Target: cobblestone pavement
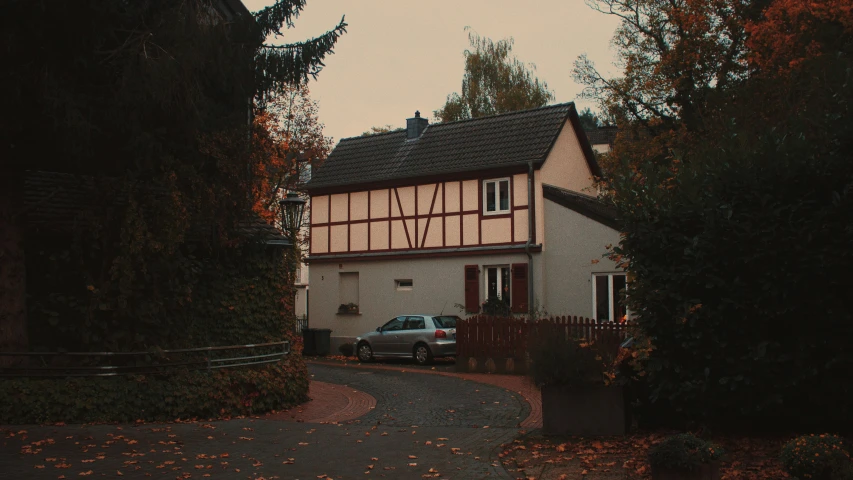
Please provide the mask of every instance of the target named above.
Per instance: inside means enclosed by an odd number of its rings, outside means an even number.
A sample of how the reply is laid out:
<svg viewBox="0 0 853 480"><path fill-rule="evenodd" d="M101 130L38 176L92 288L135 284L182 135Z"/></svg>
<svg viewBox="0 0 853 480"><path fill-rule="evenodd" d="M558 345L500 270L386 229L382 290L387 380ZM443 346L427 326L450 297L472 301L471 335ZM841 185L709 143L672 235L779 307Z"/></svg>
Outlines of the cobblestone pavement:
<svg viewBox="0 0 853 480"><path fill-rule="evenodd" d="M315 358L308 361L308 364L345 366L351 368L367 368L449 376L496 386L519 394L527 401L529 408L528 416L520 423L521 428L528 430L542 428L541 395L540 391L528 376L520 375L495 374L481 373L455 373L455 362L443 362L431 367L418 366L409 361L390 361L384 360L380 363L373 363L365 364L355 361L342 362L338 361L331 361Z"/></svg>
<svg viewBox="0 0 853 480"><path fill-rule="evenodd" d="M449 376L413 375L405 372L380 369L355 369L313 364L308 366L314 381L346 386L375 398L375 408L358 419L334 424L305 423L271 418L251 418L175 424L60 426L36 426L5 428L0 431L0 477L44 479L93 477L106 478L192 478L253 479L378 478L401 479L435 478L456 479L509 478L498 461L496 448L518 436L518 424L529 415L529 406L519 395L491 385L484 385Z"/></svg>

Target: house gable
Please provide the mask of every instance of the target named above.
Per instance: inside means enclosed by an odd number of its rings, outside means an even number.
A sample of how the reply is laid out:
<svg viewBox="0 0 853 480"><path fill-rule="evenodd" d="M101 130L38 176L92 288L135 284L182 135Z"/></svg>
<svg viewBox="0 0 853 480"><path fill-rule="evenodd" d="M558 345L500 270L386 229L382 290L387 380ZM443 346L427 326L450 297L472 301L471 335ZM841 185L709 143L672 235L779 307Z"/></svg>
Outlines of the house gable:
<svg viewBox="0 0 853 480"><path fill-rule="evenodd" d="M585 137L582 131L576 131L571 122L566 122L557 137L541 169L542 178L546 179L547 183L562 188L579 192L592 192L594 188L594 176L600 176L600 172L594 172L593 168L598 169L593 156L592 163L585 153L583 142Z"/></svg>

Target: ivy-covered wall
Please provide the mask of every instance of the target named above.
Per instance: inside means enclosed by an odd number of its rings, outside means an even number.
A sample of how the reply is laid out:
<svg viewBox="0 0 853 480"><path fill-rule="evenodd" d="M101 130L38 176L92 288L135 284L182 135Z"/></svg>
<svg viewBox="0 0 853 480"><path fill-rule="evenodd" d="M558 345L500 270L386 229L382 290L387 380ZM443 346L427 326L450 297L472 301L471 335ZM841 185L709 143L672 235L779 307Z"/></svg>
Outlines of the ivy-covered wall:
<svg viewBox="0 0 853 480"><path fill-rule="evenodd" d="M213 249L186 243L175 249L158 252L123 250L123 255L112 256L105 274L98 269L106 256L96 242L58 241L50 237L31 237L27 244L29 331L32 351L154 351L168 349L254 344L290 339L293 351L280 363L255 367L240 367L211 371L178 371L173 374L85 378L10 379L0 383L0 423L25 423L55 421L74 422L152 420L262 413L307 400L307 371L301 356L301 343L294 335L293 294L288 250L248 241ZM68 357L57 357L53 366L70 366ZM83 364L103 364L104 360L84 359ZM134 357L136 362L153 361L153 357Z"/></svg>

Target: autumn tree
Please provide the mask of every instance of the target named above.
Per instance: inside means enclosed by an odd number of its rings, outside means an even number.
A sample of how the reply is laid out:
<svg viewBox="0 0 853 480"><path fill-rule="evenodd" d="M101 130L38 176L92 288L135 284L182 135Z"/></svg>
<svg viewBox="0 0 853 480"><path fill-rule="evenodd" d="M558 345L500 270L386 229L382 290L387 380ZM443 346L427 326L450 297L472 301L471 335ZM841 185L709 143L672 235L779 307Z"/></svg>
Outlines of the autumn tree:
<svg viewBox="0 0 853 480"><path fill-rule="evenodd" d="M272 223L279 221L277 203L283 193L289 191L302 191L311 169L320 166L331 150L332 139L323 135L323 126L318 117L319 106L316 101L310 98L308 86L285 87L267 104L267 108L255 117L253 128L252 163L256 169L254 177L256 183L253 189L254 211Z"/></svg>
<svg viewBox="0 0 853 480"><path fill-rule="evenodd" d="M0 79L4 94L0 124L0 253L0 351L27 349L27 319L23 301L24 275L22 176L25 170L55 171L90 176L107 185L125 185L116 192L144 189L167 193L168 202L157 200L148 205L134 204L107 222L98 241L104 248L98 283L118 285L117 272L127 274L120 289L131 293L134 275L152 271L144 263L155 254L174 252L181 246L191 225L214 221L233 226L251 212L255 169L251 167L248 118L271 102L288 86L302 84L317 74L347 25L342 21L327 32L315 38L278 45L264 43L268 37L291 36L288 32L305 5L306 0L278 0L262 11L251 14L238 2L215 2L219 9L206 0L175 2L106 2L86 0L64 2L12 0L1 3L0 16L4 45L0 55L5 70ZM133 207L159 221L132 224ZM114 315L130 314L124 299ZM121 244L132 239L146 242L144 247ZM145 202L146 196L138 195L133 202ZM157 216L157 208L169 209Z"/></svg>
<svg viewBox="0 0 853 480"><path fill-rule="evenodd" d="M548 85L534 76L535 65L523 63L513 55L514 39L510 37L496 42L487 38L483 38L471 30L469 34L470 49L465 49L465 68L460 92L448 95L445 105L434 112L434 117L441 122L446 122L480 117L540 107L554 100L554 94L548 89Z"/></svg>
<svg viewBox="0 0 853 480"><path fill-rule="evenodd" d="M746 59L746 24L758 17L767 1L727 0L587 0L587 4L598 12L616 17L621 20L612 42L617 51L617 63L623 75L607 79L584 54L576 60L573 75L576 81L584 85L583 96L597 101L606 116L627 121L657 132L682 126L689 132L703 129L703 112L707 110L709 100L717 93L735 87L745 79L748 70Z"/></svg>
<svg viewBox="0 0 853 480"><path fill-rule="evenodd" d="M612 167L603 185L604 197L618 209L623 237L612 256L633 274L627 301L641 332L653 345L640 362L648 399L664 405L659 412L668 419L715 424L715 428L752 426L765 429L781 423L794 428L853 428L853 413L847 401L853 393L844 380L853 368L844 339L853 335L851 316L843 300L846 280L840 272L853 268L853 259L843 246L853 241L849 218L853 207L853 90L849 86L853 47L849 2L776 0L766 2L616 1L594 2L592 6L623 18L615 39L624 70L617 79L603 79L582 57L575 73L587 83L587 93L620 119L630 135L620 135L609 157Z"/></svg>

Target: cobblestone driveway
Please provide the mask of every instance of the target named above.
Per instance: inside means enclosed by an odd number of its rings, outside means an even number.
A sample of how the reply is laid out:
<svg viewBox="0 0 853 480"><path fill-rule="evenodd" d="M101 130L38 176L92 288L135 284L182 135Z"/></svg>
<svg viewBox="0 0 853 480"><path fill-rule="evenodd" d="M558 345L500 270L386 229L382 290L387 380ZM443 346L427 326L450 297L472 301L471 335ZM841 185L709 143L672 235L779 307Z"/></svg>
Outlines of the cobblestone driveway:
<svg viewBox="0 0 853 480"><path fill-rule="evenodd" d="M30 427L5 428L0 437L0 470L3 478L66 479L86 477L159 478L285 479L360 478L418 479L423 477L453 479L509 478L492 454L498 446L518 435L517 424L528 415L529 407L520 396L497 387L449 377L384 370L352 369L311 364L308 369L317 381L345 385L376 397L376 409L358 419L340 424L310 424L267 419L243 419L199 423L128 426L103 425L93 426Z"/></svg>

